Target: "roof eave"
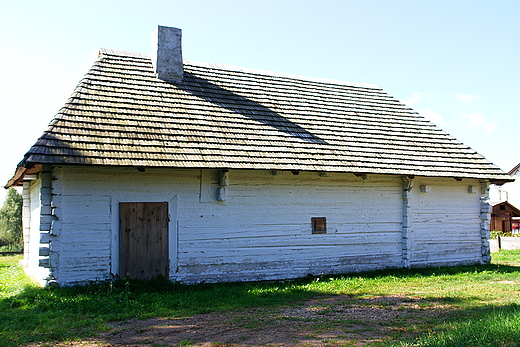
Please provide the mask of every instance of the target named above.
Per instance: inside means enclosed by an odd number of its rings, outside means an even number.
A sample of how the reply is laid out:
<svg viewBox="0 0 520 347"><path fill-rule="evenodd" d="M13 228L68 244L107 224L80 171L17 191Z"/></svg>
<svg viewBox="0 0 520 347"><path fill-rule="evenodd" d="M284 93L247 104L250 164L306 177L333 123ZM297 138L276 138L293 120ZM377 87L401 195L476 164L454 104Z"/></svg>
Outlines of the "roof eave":
<svg viewBox="0 0 520 347"><path fill-rule="evenodd" d="M21 187L27 175L32 174L36 174L40 172L42 165L40 164L32 164L30 165L20 164L17 168L15 173L11 179L7 183L4 187L6 189L13 187Z"/></svg>
<svg viewBox="0 0 520 347"><path fill-rule="evenodd" d="M339 173L366 174L382 174L412 176L435 177L441 177L448 178L448 175L424 175L424 173L414 172L403 172L399 173L395 172L391 173L375 172L368 170L357 171L353 170L341 170L337 171L317 168L312 169L299 167L271 168L264 167L265 170L298 171L307 171L326 172L331 173L335 172ZM25 179L26 175L35 174L40 172L43 163L27 163L24 159L18 166L14 175L3 188L17 187L22 186ZM456 180L469 179L479 179L488 180L490 184L499 185L515 181L514 177L507 175L500 175L493 177L483 177L479 175L479 177L471 177L467 176L461 177L451 177ZM47 164L56 165L84 165L86 164L57 162L52 163L48 162ZM211 167L214 169L240 169L230 166L224 167ZM157 167L159 166L136 165L132 165L136 167ZM206 166L201 166L199 167L190 167L193 169L211 168ZM259 169L257 168L247 168L243 167L242 169ZM124 167L128 165L120 165Z"/></svg>
<svg viewBox="0 0 520 347"><path fill-rule="evenodd" d="M489 180L491 184L497 185L500 186L504 185L506 183L510 183L515 181L515 178L514 178L510 176L510 178L503 178L491 179Z"/></svg>

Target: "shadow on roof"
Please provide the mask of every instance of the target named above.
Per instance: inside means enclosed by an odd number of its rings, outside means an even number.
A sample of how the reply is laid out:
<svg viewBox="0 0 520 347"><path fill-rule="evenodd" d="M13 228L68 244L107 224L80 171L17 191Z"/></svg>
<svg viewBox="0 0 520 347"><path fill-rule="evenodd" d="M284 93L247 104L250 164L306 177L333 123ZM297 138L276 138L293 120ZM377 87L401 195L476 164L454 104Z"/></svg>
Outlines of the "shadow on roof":
<svg viewBox="0 0 520 347"><path fill-rule="evenodd" d="M298 138L304 141L317 144L326 144L328 143L308 131L279 114L259 103L221 87L207 80L188 72L184 72L184 79L182 83L177 84L178 87L194 95L218 106L274 128L282 132Z"/></svg>

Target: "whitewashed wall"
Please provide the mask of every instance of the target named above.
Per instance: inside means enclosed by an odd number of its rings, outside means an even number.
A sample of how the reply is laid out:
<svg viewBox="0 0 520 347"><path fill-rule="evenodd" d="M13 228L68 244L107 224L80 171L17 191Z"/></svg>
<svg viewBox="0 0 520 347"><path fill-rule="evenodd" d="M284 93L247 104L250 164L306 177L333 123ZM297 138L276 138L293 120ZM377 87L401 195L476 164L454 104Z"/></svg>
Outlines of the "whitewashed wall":
<svg viewBox="0 0 520 347"><path fill-rule="evenodd" d="M414 182L414 188L411 195L411 214L412 218L411 229L411 266L430 266L475 263L479 263L482 259L481 213L480 203L481 185L477 180L464 180L460 182L450 179L416 178ZM430 192L421 192L421 186L430 188L422 188ZM473 187L472 193L469 190L469 186Z"/></svg>
<svg viewBox="0 0 520 347"><path fill-rule="evenodd" d="M518 172L514 173L513 177L515 181L510 183L506 183L503 187L509 192L509 197L508 202L509 202L513 205L518 208L520 208L520 171L516 171Z"/></svg>
<svg viewBox="0 0 520 347"><path fill-rule="evenodd" d="M185 211L179 198L179 279L190 282L202 279L207 281L224 280L253 280L297 277L325 273L339 273L401 265L400 243L401 223L401 208L400 181L399 177L375 176L365 180L350 174L332 174L328 177L320 177L318 173L301 173L296 176L289 172L279 172L275 176L269 171L230 171L229 176L229 186L226 202L197 204ZM311 234L311 217L327 217L327 234Z"/></svg>
<svg viewBox="0 0 520 347"><path fill-rule="evenodd" d="M324 178L319 173L302 172L298 175L286 172L231 170L228 174L225 202L216 200L221 184L220 171L151 169L141 172L134 168L61 167L53 169L53 214L55 218L50 236L52 273L61 284L107 278L118 273L119 202L168 201L170 209L170 277L185 283L295 278L307 275L330 274L404 266L402 230L403 213L402 182L398 176L370 175L365 179L351 174L331 174ZM429 194L418 192L420 180L416 179L410 195L410 248L413 252L409 265L420 266L433 264L476 263L481 262L480 211L479 194L468 194L468 185L479 185L477 180L456 181L452 179L423 180L433 188ZM311 234L311 217L327 217L327 234Z"/></svg>
<svg viewBox="0 0 520 347"><path fill-rule="evenodd" d="M24 194L28 194L29 199L24 199L24 223L29 223L28 229L24 236L28 238L27 245L28 249L24 251L24 265L26 273L43 285L46 284L46 280L49 274L49 268L41 267L39 262L41 258L39 254L41 232L40 227L41 201L41 180L27 182ZM26 230L27 225L24 225L24 230Z"/></svg>

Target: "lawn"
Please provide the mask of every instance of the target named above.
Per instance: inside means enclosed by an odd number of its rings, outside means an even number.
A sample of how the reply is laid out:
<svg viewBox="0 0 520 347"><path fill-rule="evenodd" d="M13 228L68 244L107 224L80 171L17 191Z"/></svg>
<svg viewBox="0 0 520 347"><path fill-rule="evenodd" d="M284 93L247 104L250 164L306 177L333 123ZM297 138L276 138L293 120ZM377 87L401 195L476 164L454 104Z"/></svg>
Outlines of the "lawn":
<svg viewBox="0 0 520 347"><path fill-rule="evenodd" d="M99 283L81 287L46 289L37 287L26 277L18 265L19 257L0 257L0 346L16 346L34 344L52 346L59 342L77 341L96 336L114 336L121 327L155 317L168 320L197 320L199 325L214 323L210 319L251 334L271 331L273 335L280 333L279 325L283 325L292 337L279 340L287 345L302 345L317 344L335 346L350 346L362 344L372 346L520 346L520 251L502 251L494 254L492 264L486 265L383 271L329 277L307 278L295 281L254 283L210 284L187 286L171 283L165 280L141 282L123 280L113 283ZM197 345L197 341L188 339L177 341L163 339L161 343L149 340L149 346ZM207 335L206 341L218 346L217 337Z"/></svg>

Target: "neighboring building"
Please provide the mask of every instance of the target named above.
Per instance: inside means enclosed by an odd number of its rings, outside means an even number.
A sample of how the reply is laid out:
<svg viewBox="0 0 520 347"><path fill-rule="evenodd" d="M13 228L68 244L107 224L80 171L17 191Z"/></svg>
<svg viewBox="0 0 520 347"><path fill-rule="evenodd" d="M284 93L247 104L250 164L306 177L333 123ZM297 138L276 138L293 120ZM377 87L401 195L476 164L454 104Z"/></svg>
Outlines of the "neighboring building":
<svg viewBox="0 0 520 347"><path fill-rule="evenodd" d="M44 133L25 156L7 186L23 186L25 254L25 269L41 281L56 281L64 285L108 278L115 275L147 279L161 274L182 283L267 280L388 268L486 263L490 260L488 239L491 208L486 202L489 185L512 181L510 176L375 85L313 79L219 65L182 61L179 29L159 27L152 56L101 49L98 59Z"/></svg>
<svg viewBox="0 0 520 347"><path fill-rule="evenodd" d="M519 179L514 181L503 185L492 185L490 188L490 201L497 202L507 201L516 206L520 206L520 183ZM520 163L507 173L514 179L515 177L520 175Z"/></svg>
<svg viewBox="0 0 520 347"><path fill-rule="evenodd" d="M517 209L515 206L520 206L520 181L516 180L514 182L510 182L503 185L490 185L490 196L489 201L493 208L492 221L489 228L493 231L513 232L516 235L519 231L519 219L513 211ZM520 175L520 164L518 164L508 173L513 179ZM505 209L510 210L514 214L512 215L508 214L506 219L503 219Z"/></svg>
<svg viewBox="0 0 520 347"><path fill-rule="evenodd" d="M520 164L516 165L509 173L509 175L515 176L520 175Z"/></svg>
<svg viewBox="0 0 520 347"><path fill-rule="evenodd" d="M515 235L519 233L520 211L519 209L507 202L501 202L497 203L492 203L493 208L492 210L490 228L493 231L500 231L504 233L511 233Z"/></svg>
<svg viewBox="0 0 520 347"><path fill-rule="evenodd" d="M506 200L515 206L520 206L520 180L516 180L515 182L509 183L504 185L503 188L507 191L507 195L508 197ZM511 170L510 170L508 174L512 176L513 178L517 178L520 174L520 164L518 164Z"/></svg>

